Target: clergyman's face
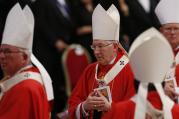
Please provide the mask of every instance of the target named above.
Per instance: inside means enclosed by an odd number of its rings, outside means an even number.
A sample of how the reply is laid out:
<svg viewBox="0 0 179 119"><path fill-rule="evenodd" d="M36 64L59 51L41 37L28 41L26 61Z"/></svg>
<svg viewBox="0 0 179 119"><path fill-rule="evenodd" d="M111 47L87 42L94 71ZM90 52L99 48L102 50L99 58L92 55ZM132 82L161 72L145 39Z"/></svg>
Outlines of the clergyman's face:
<svg viewBox="0 0 179 119"><path fill-rule="evenodd" d="M21 51L20 50L20 49L14 46L3 44L2 44L0 48L0 64L3 71L6 75L10 75L11 76L15 73L20 69L22 68L25 62L24 55L22 54L25 54Z"/></svg>
<svg viewBox="0 0 179 119"><path fill-rule="evenodd" d="M171 45L174 50L178 45L179 47L179 23L170 23L162 25L160 29L161 33L165 36Z"/></svg>
<svg viewBox="0 0 179 119"><path fill-rule="evenodd" d="M112 41L98 40L94 40L91 47L92 47L92 48L94 52L94 54L99 64L104 65L108 64L116 55L117 47L115 47L114 43Z"/></svg>

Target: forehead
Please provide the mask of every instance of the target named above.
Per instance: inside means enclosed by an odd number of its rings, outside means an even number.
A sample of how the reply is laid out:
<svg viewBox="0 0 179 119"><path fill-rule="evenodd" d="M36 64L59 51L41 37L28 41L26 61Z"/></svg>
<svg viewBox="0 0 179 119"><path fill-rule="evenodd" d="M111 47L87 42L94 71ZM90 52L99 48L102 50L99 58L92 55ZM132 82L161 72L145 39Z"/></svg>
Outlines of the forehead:
<svg viewBox="0 0 179 119"><path fill-rule="evenodd" d="M105 40L95 39L94 41L93 39L93 44L101 44L110 43L112 41Z"/></svg>
<svg viewBox="0 0 179 119"><path fill-rule="evenodd" d="M13 49L11 50L15 49L19 49L16 47L11 45L5 44L1 44L0 48L3 49Z"/></svg>
<svg viewBox="0 0 179 119"><path fill-rule="evenodd" d="M162 25L163 28L179 28L179 23L170 23Z"/></svg>

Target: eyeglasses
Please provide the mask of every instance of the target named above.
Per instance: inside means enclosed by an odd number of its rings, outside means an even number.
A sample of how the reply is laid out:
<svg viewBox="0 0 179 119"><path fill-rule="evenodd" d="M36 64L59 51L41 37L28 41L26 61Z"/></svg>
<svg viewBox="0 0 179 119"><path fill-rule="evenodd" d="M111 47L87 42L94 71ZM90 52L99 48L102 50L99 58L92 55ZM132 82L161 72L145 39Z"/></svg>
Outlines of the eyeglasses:
<svg viewBox="0 0 179 119"><path fill-rule="evenodd" d="M171 33L172 32L179 33L179 28L165 28L162 30L166 33Z"/></svg>
<svg viewBox="0 0 179 119"><path fill-rule="evenodd" d="M2 52L5 56L6 55L14 53L21 53L23 51L17 50L18 51L13 51L9 49L0 49L0 55Z"/></svg>
<svg viewBox="0 0 179 119"><path fill-rule="evenodd" d="M98 48L100 50L114 43L108 43L110 44L96 46L95 45L91 45L91 49L94 50L96 50Z"/></svg>

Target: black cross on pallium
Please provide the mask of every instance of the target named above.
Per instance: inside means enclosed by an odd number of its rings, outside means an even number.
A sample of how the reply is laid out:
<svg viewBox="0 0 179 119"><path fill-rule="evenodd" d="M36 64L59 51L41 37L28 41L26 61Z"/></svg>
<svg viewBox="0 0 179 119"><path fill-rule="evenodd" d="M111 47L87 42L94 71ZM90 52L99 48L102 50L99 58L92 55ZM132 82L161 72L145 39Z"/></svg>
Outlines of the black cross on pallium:
<svg viewBox="0 0 179 119"><path fill-rule="evenodd" d="M120 61L120 65L124 65L124 61Z"/></svg>
<svg viewBox="0 0 179 119"><path fill-rule="evenodd" d="M105 82L103 81L99 81L99 85L102 86L106 85L105 84Z"/></svg>
<svg viewBox="0 0 179 119"><path fill-rule="evenodd" d="M27 78L31 75L28 73L27 73L23 76Z"/></svg>

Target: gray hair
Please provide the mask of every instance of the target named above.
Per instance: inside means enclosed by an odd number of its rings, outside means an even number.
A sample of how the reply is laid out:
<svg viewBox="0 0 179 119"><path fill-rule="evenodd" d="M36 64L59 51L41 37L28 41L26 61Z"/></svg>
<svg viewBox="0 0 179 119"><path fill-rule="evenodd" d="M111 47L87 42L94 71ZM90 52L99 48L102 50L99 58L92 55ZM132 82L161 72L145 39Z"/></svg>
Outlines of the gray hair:
<svg viewBox="0 0 179 119"><path fill-rule="evenodd" d="M31 59L30 59L32 51L24 48L19 48L18 46L18 48L20 51L21 52L27 55L27 62L30 63Z"/></svg>

